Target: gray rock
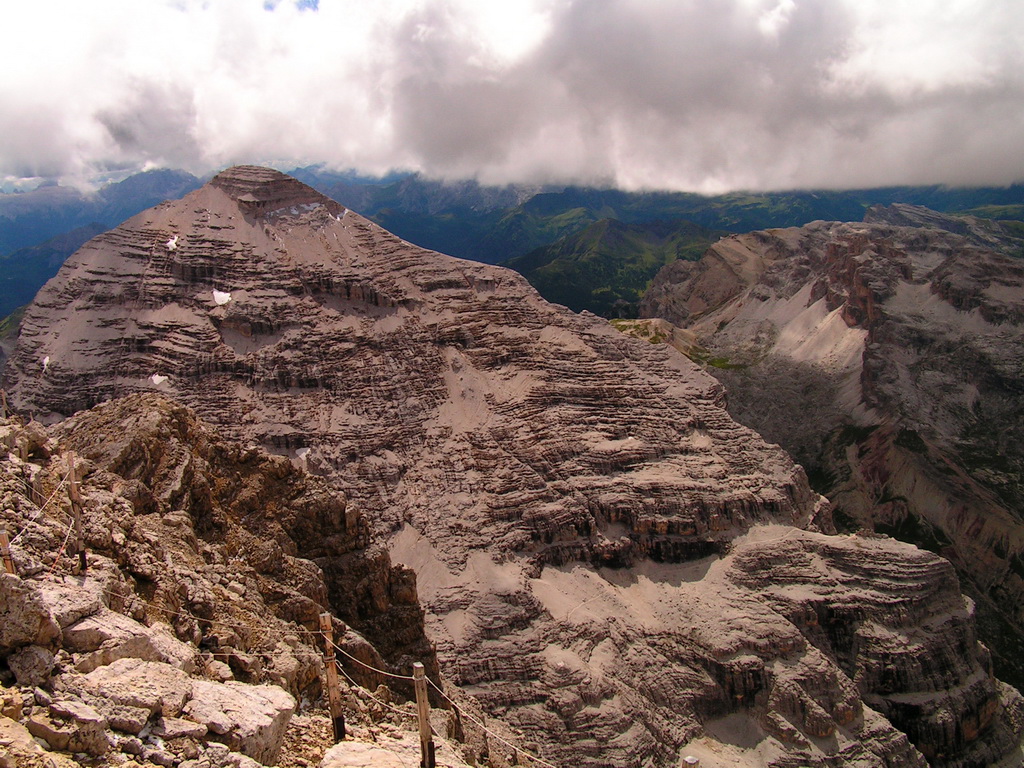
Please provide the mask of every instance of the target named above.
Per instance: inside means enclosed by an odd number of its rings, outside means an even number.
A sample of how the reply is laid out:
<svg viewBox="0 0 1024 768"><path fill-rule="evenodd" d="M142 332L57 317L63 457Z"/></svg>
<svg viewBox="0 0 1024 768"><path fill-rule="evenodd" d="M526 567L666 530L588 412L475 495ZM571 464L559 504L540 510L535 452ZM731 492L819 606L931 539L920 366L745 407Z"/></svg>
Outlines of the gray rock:
<svg viewBox="0 0 1024 768"><path fill-rule="evenodd" d="M66 756L46 751L36 738L22 724L0 715L0 768L79 768L80 764L75 762Z"/></svg>
<svg viewBox="0 0 1024 768"><path fill-rule="evenodd" d="M165 739L172 739L184 737L200 739L204 737L208 730L206 726L195 721L166 716L156 720L151 733L155 736Z"/></svg>
<svg viewBox="0 0 1024 768"><path fill-rule="evenodd" d="M1018 556L1024 536L1024 397L1024 241L1020 231L995 220L938 213L916 205L871 206L861 222L824 222L724 237L697 262L679 260L661 270L646 293L640 312L679 324L699 342L694 358L727 360L730 365L706 367L729 389L729 413L785 449L823 481L821 487L853 526L890 532L942 554L955 564L966 592L977 597L979 622L1001 673L1020 688L1024 683L1024 586Z"/></svg>
<svg viewBox="0 0 1024 768"><path fill-rule="evenodd" d="M125 733L138 735L145 727L151 715L151 709L119 704L105 697L83 693L83 697L88 703L105 717L112 728Z"/></svg>
<svg viewBox="0 0 1024 768"><path fill-rule="evenodd" d="M319 768L407 768L409 758L395 752L374 744L357 742L343 742L333 746L327 751L319 764Z"/></svg>
<svg viewBox="0 0 1024 768"><path fill-rule="evenodd" d="M95 709L81 703L68 701L62 701L51 704L49 714L35 713L28 719L27 728L32 735L45 740L53 749L96 756L105 755L111 748L107 730L108 723Z"/></svg>
<svg viewBox="0 0 1024 768"><path fill-rule="evenodd" d="M24 581L15 574L0 573L0 655L6 655L16 648L26 645L50 646L61 638L61 630L50 611L37 584Z"/></svg>
<svg viewBox="0 0 1024 768"><path fill-rule="evenodd" d="M23 709L26 705L25 699L20 691L16 689L8 690L0 688L0 716L6 717L15 720L20 719Z"/></svg>
<svg viewBox="0 0 1024 768"><path fill-rule="evenodd" d="M224 764L225 768L263 768L263 764L243 754L231 753L224 760Z"/></svg>
<svg viewBox="0 0 1024 768"><path fill-rule="evenodd" d="M186 673L170 665L129 658L116 660L110 665L101 667L82 677L82 686L94 694L99 694L118 704L147 710L152 714L176 716L182 709L192 692L192 681Z"/></svg>
<svg viewBox="0 0 1024 768"><path fill-rule="evenodd" d="M64 627L64 647L74 653L86 653L95 651L104 645L108 647L122 645L144 634L146 627L134 620L99 605L96 611ZM107 663L117 659L110 659ZM92 671L89 669L79 671ZM96 664L93 668L102 664Z"/></svg>
<svg viewBox="0 0 1024 768"><path fill-rule="evenodd" d="M142 755L144 759L156 765L162 766L169 768L175 764L175 756L171 753L161 749L155 748L146 748Z"/></svg>
<svg viewBox="0 0 1024 768"><path fill-rule="evenodd" d="M216 659L212 659L205 664L207 675L221 682L225 682L233 679L234 675L229 665Z"/></svg>
<svg viewBox="0 0 1024 768"><path fill-rule="evenodd" d="M121 737L117 742L118 748L124 753L138 756L143 754L144 750L144 746L141 740L134 736Z"/></svg>
<svg viewBox="0 0 1024 768"><path fill-rule="evenodd" d="M40 706L47 707L52 703L53 699L50 693L40 688L36 687L33 691L34 703Z"/></svg>
<svg viewBox="0 0 1024 768"><path fill-rule="evenodd" d="M53 429L110 471L148 484L138 509L187 511L216 534L229 532L217 517L247 521L251 539L273 532L285 556L230 529L236 553L253 553L261 579L219 551L219 582L247 585L244 602L219 586L174 584L167 559L192 560L191 538L171 536L156 514L135 517L136 530L150 525L153 540L133 539L123 552L128 570L154 580L159 595L184 599L203 616L231 615L271 594L280 617L311 625L331 583L331 605L374 631L358 650L349 632L338 641L373 666L422 658L435 679L434 653L420 628L422 599L442 666L476 695L483 712L515 724L556 764L669 767L716 716L732 717L765 748L739 758L793 765L924 766L917 744L955 748L961 764L988 765L1020 744L1020 708L990 680L969 612L946 562L901 545L808 534L802 527L829 531L828 510L794 462L724 413L724 388L671 348L625 338L604 322L544 303L516 274L419 250L276 172L246 167L230 169L187 200L162 206L93 241L72 258L28 310L7 374L17 406L58 416L134 389L138 394L72 417ZM239 459L224 484L204 473L220 436L201 428L182 402L217 424L217 432L293 455L297 445L310 448L300 461L325 476L319 497L268 505L264 500L298 473L286 457L268 461L258 483ZM227 741L234 715L219 708L202 719ZM242 631L238 640L215 643L260 659L273 648L253 648ZM309 586L294 594L262 577L281 571ZM171 376L159 386L179 404L152 393L154 372ZM213 286L232 290L231 304L214 306ZM905 717L902 734L873 704ZM111 335L132 339L128 357L108 341ZM344 487L359 501L348 505L335 494ZM977 736L969 746L952 743L957 734ZM161 247L180 234L180 249Z"/></svg>
<svg viewBox="0 0 1024 768"><path fill-rule="evenodd" d="M78 583L40 582L39 587L40 595L61 628L67 627L87 616L98 613L104 606L101 586L90 580L78 579Z"/></svg>
<svg viewBox="0 0 1024 768"><path fill-rule="evenodd" d="M45 684L53 671L54 663L54 654L46 648L38 645L30 645L22 648L8 656L7 662L19 685L30 686L39 686Z"/></svg>
<svg viewBox="0 0 1024 768"><path fill-rule="evenodd" d="M196 671L196 652L192 647L174 638L163 625L148 627L116 612L105 609L98 613L84 618L65 629L65 645L76 653L85 653L75 662L75 668L81 672L88 672L122 658L133 658L169 664L188 673Z"/></svg>
<svg viewBox="0 0 1024 768"><path fill-rule="evenodd" d="M196 679L193 685L193 697L184 708L185 717L204 725L212 732L220 736L228 746L265 764L271 764L276 760L288 723L295 708L295 700L289 693L273 686L250 686L235 682L219 683Z"/></svg>

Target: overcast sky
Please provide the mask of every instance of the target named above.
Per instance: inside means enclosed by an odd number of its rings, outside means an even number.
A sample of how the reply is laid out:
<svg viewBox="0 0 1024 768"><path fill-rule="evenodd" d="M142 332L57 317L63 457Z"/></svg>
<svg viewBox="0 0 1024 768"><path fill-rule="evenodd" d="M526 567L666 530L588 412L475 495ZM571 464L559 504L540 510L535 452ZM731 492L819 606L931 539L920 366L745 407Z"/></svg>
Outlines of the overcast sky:
<svg viewBox="0 0 1024 768"><path fill-rule="evenodd" d="M1019 0L360 0L33 0L4 3L4 73L0 78L0 175L87 177L103 169L167 166L205 172L239 162L271 162L281 167L318 162L373 174L402 168L448 178L476 177L483 182L568 182L707 191L936 183L1001 184L1024 180L1024 20Z"/></svg>

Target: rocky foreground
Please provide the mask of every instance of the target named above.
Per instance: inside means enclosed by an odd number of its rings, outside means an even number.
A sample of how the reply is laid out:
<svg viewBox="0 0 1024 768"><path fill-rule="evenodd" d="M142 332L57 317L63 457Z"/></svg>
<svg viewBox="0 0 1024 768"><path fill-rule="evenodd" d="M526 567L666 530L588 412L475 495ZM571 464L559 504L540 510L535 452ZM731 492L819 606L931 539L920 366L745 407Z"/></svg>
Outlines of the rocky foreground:
<svg viewBox="0 0 1024 768"><path fill-rule="evenodd" d="M335 634L342 650L369 665L406 674L415 659L436 670L431 647L425 643L412 574L389 564L387 553L367 545L365 524L346 516L345 498L292 467L290 462L221 440L181 407L152 395L131 398L85 413L47 432L39 425L0 420L0 523L11 533L14 575L0 572L0 763L4 768L155 765L188 768L318 765L333 741L329 719L310 707L323 698L323 641L317 630L319 612L326 610L352 623ZM397 716L364 690L345 685L349 738L409 741L387 722L408 727L415 719ZM80 473L87 571L81 572L72 529L67 474L73 454ZM344 657L346 673L367 689L391 681ZM410 661L389 666L370 640L378 638L382 648L394 650L400 642ZM349 588L343 600L331 599L327 575L341 571ZM316 544L303 543L304 532L315 529ZM348 765L341 753L328 767ZM396 703L409 691L397 688Z"/></svg>
<svg viewBox="0 0 1024 768"><path fill-rule="evenodd" d="M319 486L346 491L345 530L366 530L365 547L416 571L416 585L383 565L362 581L342 564L349 552L324 552L342 518L267 503L262 492L245 497L245 511L267 541L284 532L293 544L255 552L257 572L286 563L285 585L307 573L289 559L312 560L322 569L324 597L395 668L425 649L416 594L444 677L546 759L560 765L668 766L696 754L709 766L983 766L1020 760L1021 696L992 677L987 650L976 639L973 609L946 560L886 538L832 536L831 510L788 456L727 416L722 387L682 355L664 346L628 339L600 320L545 303L515 273L416 249L280 173L245 166L227 171L193 195L146 212L86 245L36 298L5 374L16 408L51 422L130 392L159 392L194 409L216 433L280 453L277 466L307 468ZM120 407L116 402L53 427L73 441L82 423ZM202 610L202 594L177 591L177 598L193 615ZM79 451L113 457L101 440L82 438ZM130 436L145 424L129 419L119 430ZM207 512L201 504L191 514L202 531Z"/></svg>

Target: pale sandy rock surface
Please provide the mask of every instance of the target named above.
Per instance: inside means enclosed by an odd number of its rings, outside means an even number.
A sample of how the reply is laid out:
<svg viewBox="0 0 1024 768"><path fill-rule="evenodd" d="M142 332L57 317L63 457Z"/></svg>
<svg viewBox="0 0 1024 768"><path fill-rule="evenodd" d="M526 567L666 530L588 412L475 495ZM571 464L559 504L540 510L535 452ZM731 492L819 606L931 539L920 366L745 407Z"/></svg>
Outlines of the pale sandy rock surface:
<svg viewBox="0 0 1024 768"><path fill-rule="evenodd" d="M283 689L273 686L252 686L234 682L222 683L198 680L193 685L190 702L183 708L190 719L205 726L212 732L222 737L229 746L265 764L275 763L283 735L296 706L294 698Z"/></svg>

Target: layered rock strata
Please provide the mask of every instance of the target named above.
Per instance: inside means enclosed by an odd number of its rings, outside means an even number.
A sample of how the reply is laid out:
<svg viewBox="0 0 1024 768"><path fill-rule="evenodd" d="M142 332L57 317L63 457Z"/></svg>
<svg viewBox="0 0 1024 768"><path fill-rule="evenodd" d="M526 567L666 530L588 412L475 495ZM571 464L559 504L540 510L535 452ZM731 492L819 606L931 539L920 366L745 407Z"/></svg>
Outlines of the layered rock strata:
<svg viewBox="0 0 1024 768"><path fill-rule="evenodd" d="M242 166L225 172L196 193L138 216L77 252L28 312L6 376L16 406L51 420L125 392L157 389L191 406L225 433L263 444L346 490L350 510L388 540L394 559L413 568L443 672L550 759L582 765L672 765L690 748L736 748L742 764L912 766L932 752L938 765L973 765L1013 751L1019 740L1019 699L989 676L984 649L973 638L971 612L942 561L901 544L838 539L798 529L832 530L828 510L791 459L725 414L722 387L674 350L626 338L599 319L545 303L514 273L417 249L276 172ZM961 655L938 655L925 672L905 655L885 654L885 634L925 635L930 621ZM793 588L771 586L795 568ZM773 535L787 542L782 550L766 545ZM901 695L922 705L900 709ZM894 606L872 621L877 606Z"/></svg>
<svg viewBox="0 0 1024 768"><path fill-rule="evenodd" d="M658 276L645 300L644 311L683 326L697 337L698 356L729 387L732 414L790 450L810 469L847 523L889 532L937 551L954 563L979 607L984 635L996 653L998 670L1019 685L1024 682L1024 505L1024 293L1024 242L999 222L944 216L913 205L870 209L863 223L817 222L798 229L773 230L726 238L696 263L677 262Z"/></svg>

